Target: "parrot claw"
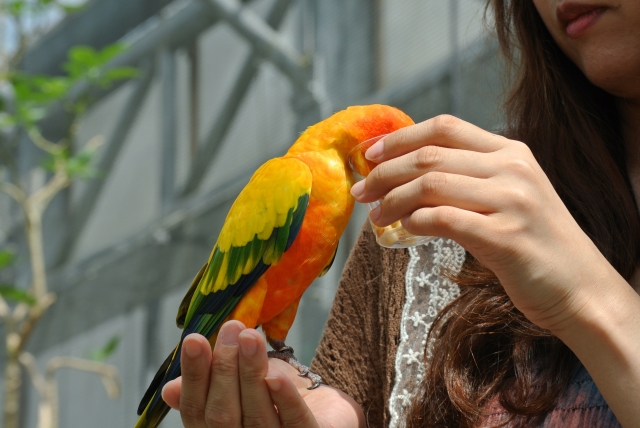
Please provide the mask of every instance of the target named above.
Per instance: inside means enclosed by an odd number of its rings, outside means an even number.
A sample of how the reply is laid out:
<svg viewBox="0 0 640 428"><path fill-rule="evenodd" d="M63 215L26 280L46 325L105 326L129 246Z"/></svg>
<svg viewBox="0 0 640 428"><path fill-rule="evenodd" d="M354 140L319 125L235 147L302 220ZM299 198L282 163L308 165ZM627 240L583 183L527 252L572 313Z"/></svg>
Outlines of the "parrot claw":
<svg viewBox="0 0 640 428"><path fill-rule="evenodd" d="M313 390L320 386L322 384L322 380L320 376L314 373L310 373L310 375L312 375L318 378L318 380L314 380L314 379L310 377L310 381L311 379L314 383L312 386L307 388L309 390Z"/></svg>
<svg viewBox="0 0 640 428"><path fill-rule="evenodd" d="M311 390L315 389L322 384L322 380L321 376L315 373L311 372L308 367L300 363L294 355L292 351L285 350L281 349L277 351L268 351L268 358L276 358L284 361L299 371L298 376L308 378L314 384L306 389ZM292 349L288 347L284 348Z"/></svg>

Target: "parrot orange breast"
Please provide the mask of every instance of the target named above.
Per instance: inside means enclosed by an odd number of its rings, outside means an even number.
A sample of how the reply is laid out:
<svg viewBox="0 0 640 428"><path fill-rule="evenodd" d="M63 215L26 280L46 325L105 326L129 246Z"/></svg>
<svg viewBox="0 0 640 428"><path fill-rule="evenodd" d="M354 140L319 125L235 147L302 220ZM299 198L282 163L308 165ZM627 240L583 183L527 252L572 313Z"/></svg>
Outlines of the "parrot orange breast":
<svg viewBox="0 0 640 428"><path fill-rule="evenodd" d="M335 252L339 239L347 225L354 206L354 199L349 192L353 182L352 175L346 171L344 162L315 152L310 152L294 156L308 165L312 173L313 181L309 202L303 223L295 241L276 266L272 266L264 275L268 285L268 290L259 319L259 324L269 321L298 299L331 261Z"/></svg>

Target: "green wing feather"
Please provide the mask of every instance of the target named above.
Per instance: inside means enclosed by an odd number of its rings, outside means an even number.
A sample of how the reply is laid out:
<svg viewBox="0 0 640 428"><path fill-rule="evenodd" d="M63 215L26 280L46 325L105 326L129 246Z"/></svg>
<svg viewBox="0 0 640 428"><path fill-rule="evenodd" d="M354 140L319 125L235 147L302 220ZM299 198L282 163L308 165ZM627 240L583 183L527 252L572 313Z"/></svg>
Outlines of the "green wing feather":
<svg viewBox="0 0 640 428"><path fill-rule="evenodd" d="M290 247L301 226L310 196L312 180L311 172L306 164L296 158L277 158L269 161L259 168L235 201L229 212L207 264L197 276L178 313L178 320L183 322L186 333L195 331L206 335L220 323L233 308L244 294L266 270L269 266L277 264L286 250ZM193 325L189 325L196 314L200 319Z"/></svg>

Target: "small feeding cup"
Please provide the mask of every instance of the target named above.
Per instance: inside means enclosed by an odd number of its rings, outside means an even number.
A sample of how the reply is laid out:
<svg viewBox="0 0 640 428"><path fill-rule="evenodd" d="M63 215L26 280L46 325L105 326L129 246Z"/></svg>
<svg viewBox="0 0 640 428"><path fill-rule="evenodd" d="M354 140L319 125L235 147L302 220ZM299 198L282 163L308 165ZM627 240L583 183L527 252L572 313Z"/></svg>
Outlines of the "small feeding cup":
<svg viewBox="0 0 640 428"><path fill-rule="evenodd" d="M392 248L406 248L424 244L436 238L435 237L423 236L417 236L410 233L403 227L399 220L390 225L385 227L380 227L369 221L376 236L377 243L383 247ZM349 167L353 172L354 176L358 181L364 179L376 165L375 163L370 161L365 158L365 153L369 147L386 135L381 135L367 140L356 146L349 154L347 159ZM379 206L383 199L365 204L369 212Z"/></svg>

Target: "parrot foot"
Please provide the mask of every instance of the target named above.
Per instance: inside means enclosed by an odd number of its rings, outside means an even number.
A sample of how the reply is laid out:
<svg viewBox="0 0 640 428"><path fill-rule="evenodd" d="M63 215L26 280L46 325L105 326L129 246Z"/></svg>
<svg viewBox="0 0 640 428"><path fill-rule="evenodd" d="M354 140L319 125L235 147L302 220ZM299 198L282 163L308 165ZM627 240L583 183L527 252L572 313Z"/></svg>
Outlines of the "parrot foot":
<svg viewBox="0 0 640 428"><path fill-rule="evenodd" d="M298 376L307 378L313 382L312 386L307 389L311 390L315 389L323 383L321 376L310 371L308 367L300 363L294 355L292 347L285 346L283 341L269 341L270 345L276 350L268 352L268 358L277 358L287 363L299 371Z"/></svg>

